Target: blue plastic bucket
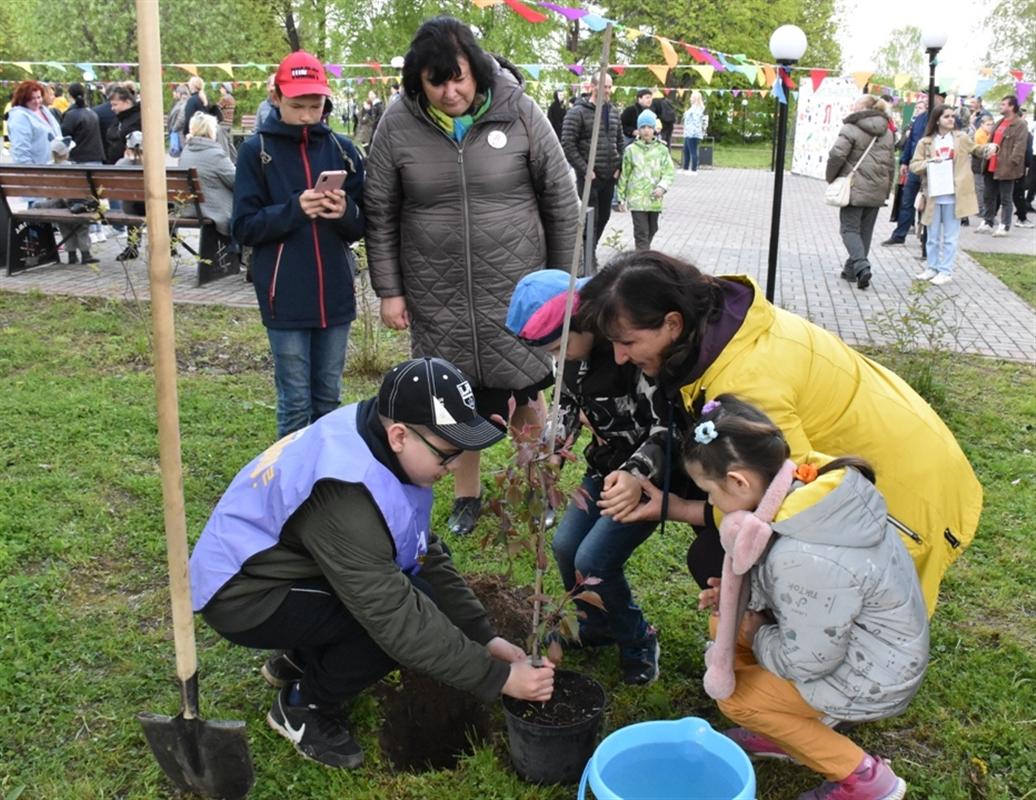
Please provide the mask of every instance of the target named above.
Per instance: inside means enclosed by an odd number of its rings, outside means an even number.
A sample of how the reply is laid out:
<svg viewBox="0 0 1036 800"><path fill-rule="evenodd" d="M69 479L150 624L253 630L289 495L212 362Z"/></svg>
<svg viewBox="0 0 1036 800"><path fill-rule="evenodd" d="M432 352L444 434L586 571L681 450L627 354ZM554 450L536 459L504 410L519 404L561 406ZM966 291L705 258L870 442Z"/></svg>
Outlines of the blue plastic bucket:
<svg viewBox="0 0 1036 800"><path fill-rule="evenodd" d="M754 800L756 788L754 770L745 752L730 739L714 731L706 721L695 717L688 717L680 720L643 722L616 730L602 741L587 764L580 784L578 798L584 800L588 784L597 800Z"/></svg>

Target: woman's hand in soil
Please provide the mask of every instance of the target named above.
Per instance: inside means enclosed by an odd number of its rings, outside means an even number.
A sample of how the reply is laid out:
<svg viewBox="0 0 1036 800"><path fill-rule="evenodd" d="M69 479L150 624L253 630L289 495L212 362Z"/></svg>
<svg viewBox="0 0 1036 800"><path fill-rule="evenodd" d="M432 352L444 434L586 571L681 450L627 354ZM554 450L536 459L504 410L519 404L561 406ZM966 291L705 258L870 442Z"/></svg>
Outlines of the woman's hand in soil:
<svg viewBox="0 0 1036 800"><path fill-rule="evenodd" d="M699 601L698 606L699 610L710 610L712 615L719 615L719 603L721 579L713 577L707 580L708 587L700 592L698 597Z"/></svg>
<svg viewBox="0 0 1036 800"><path fill-rule="evenodd" d="M631 473L621 470L615 470L605 477L602 490L598 504L603 515L613 517L618 521L622 521L622 516L631 512L639 505L642 494L641 481Z"/></svg>
<svg viewBox="0 0 1036 800"><path fill-rule="evenodd" d="M486 646L492 656L498 660L510 663L526 660L527 655L521 648L509 642L501 637L497 636L492 639Z"/></svg>
<svg viewBox="0 0 1036 800"><path fill-rule="evenodd" d="M510 666L510 674L502 690L503 694L522 700L542 702L548 701L553 694L554 680L554 665L546 658L541 658L542 667L534 667L529 660L512 662Z"/></svg>

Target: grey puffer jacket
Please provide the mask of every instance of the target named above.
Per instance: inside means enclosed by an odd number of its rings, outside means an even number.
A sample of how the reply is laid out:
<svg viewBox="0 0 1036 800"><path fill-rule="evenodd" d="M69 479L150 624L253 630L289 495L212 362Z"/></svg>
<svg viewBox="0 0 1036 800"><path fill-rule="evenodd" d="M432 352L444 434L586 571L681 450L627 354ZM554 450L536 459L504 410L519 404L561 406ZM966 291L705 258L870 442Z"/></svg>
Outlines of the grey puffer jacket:
<svg viewBox="0 0 1036 800"><path fill-rule="evenodd" d="M442 357L458 365L478 387L521 389L545 379L550 371L549 358L520 342L505 326L510 297L517 282L527 273L547 267L568 269L575 242L579 201L561 146L543 112L524 93L521 79L511 67L500 61L495 75L490 106L458 144L427 116L422 98L407 97L387 107L370 148L365 189L366 239L372 285L379 298L405 296L410 316L413 355Z"/></svg>
<svg viewBox="0 0 1036 800"><path fill-rule="evenodd" d="M847 175L860 159L873 140L874 144L853 179L850 201L850 207L879 207L885 204L890 193L895 172L894 134L888 128L889 118L880 111L869 109L852 113L844 118L842 127L830 151L826 169L826 179L829 184L840 176Z"/></svg>
<svg viewBox="0 0 1036 800"><path fill-rule="evenodd" d="M567 159L575 170L581 187L588 163L596 105L587 98L580 98L566 114L563 124L561 141ZM603 107L594 168L595 174L610 180L616 171L620 170L625 145L620 116L612 104L608 103Z"/></svg>
<svg viewBox="0 0 1036 800"><path fill-rule="evenodd" d="M214 223L217 230L224 236L230 236L230 221L232 216L236 167L217 141L204 137L192 136L188 140L179 160L179 167L184 168L196 168L201 185L203 198L201 205L202 213ZM193 214L193 206L189 204L184 207L184 214L189 216Z"/></svg>
<svg viewBox="0 0 1036 800"><path fill-rule="evenodd" d="M914 565L896 530L888 523L885 499L863 475L852 468L828 473L809 484L796 483L771 528L779 535L752 573L752 608L771 610L778 623L761 627L755 637L752 648L760 665L794 683L805 700L813 707L838 720L866 720L886 718L902 712L920 686L929 660L929 633L927 611ZM782 520L789 507L798 512Z"/></svg>

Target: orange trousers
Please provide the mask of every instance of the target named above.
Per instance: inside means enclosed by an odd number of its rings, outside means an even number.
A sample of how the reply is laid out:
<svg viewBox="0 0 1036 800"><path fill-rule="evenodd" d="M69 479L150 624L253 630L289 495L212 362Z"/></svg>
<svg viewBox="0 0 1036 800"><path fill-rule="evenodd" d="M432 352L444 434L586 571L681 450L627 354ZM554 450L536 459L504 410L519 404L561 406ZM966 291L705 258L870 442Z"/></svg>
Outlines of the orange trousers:
<svg viewBox="0 0 1036 800"><path fill-rule="evenodd" d="M858 767L866 754L858 745L823 722L826 715L808 704L793 683L767 670L757 663L749 642L741 630L736 644L734 661L736 684L735 691L728 699L717 701L721 711L735 723L774 742L798 762L823 775L827 780L836 782L845 779ZM710 631L715 638L717 617L710 616Z"/></svg>

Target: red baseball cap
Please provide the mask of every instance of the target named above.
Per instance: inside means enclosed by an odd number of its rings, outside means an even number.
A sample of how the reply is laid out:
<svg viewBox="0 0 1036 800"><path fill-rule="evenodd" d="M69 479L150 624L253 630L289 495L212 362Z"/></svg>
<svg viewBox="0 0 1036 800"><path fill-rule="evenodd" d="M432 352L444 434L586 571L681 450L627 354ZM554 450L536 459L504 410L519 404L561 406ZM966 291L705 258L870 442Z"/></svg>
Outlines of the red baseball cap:
<svg viewBox="0 0 1036 800"><path fill-rule="evenodd" d="M275 83L283 96L296 97L306 95L331 95L323 65L315 56L304 51L295 51L282 60L276 73Z"/></svg>

